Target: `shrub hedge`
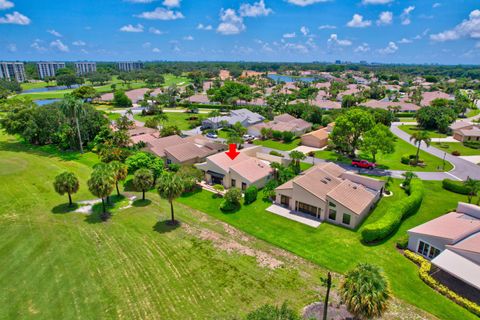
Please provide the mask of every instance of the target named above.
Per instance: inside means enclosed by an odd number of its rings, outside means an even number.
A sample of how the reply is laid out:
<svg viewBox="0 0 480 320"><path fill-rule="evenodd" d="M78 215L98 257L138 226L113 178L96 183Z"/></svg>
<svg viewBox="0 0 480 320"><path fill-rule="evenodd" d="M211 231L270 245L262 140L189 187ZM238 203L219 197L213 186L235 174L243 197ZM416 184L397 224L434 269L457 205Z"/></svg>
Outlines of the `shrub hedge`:
<svg viewBox="0 0 480 320"><path fill-rule="evenodd" d="M247 204L254 203L252 202L256 201L258 193L258 189L255 185L251 185L245 190L244 197L244 203Z"/></svg>
<svg viewBox="0 0 480 320"><path fill-rule="evenodd" d="M408 246L409 237L408 234L405 234L398 239L396 243L396 247L400 249L406 249Z"/></svg>
<svg viewBox="0 0 480 320"><path fill-rule="evenodd" d="M464 195L468 195L469 191L469 189L463 185L464 184L460 181L453 180L449 179L444 179L442 182L442 184L443 188L449 191L460 194Z"/></svg>
<svg viewBox="0 0 480 320"><path fill-rule="evenodd" d="M473 302L459 295L445 286L438 282L437 280L430 276L431 263L423 257L408 250L404 250L404 254L406 257L420 266L419 273L420 278L429 286L441 294L478 316L480 316L480 306Z"/></svg>
<svg viewBox="0 0 480 320"><path fill-rule="evenodd" d="M416 213L422 202L424 194L424 190L423 183L418 179L413 179L410 183L410 195L406 198L402 199L390 206L384 216L380 219L373 223L366 225L361 232L362 240L365 242L369 242L378 241L386 238L397 230L403 220L408 217Z"/></svg>

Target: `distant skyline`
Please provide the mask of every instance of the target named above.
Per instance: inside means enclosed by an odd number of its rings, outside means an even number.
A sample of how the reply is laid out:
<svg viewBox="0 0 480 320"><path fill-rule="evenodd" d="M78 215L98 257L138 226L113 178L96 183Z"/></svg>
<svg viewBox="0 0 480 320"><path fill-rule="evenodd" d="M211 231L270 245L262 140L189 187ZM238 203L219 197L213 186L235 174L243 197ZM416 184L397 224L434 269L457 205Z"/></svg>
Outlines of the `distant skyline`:
<svg viewBox="0 0 480 320"><path fill-rule="evenodd" d="M371 62L415 64L437 63L442 64L480 64L480 4L478 0L440 1L421 0L413 1L375 0L224 0L220 1L166 0L68 0L62 1L0 0L0 60L118 61L123 60L248 61L303 62L321 61L330 62L337 60L357 62L363 60Z"/></svg>

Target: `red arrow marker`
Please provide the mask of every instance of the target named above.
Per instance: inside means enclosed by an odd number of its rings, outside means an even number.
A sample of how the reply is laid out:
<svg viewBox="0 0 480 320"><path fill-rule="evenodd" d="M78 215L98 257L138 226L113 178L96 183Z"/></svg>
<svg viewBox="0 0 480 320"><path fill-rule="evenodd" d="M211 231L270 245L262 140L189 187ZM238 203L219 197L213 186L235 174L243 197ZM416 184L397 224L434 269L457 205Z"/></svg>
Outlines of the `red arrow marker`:
<svg viewBox="0 0 480 320"><path fill-rule="evenodd" d="M230 159L234 160L240 153L236 150L236 144L229 144L229 150L228 152L224 152L230 157Z"/></svg>

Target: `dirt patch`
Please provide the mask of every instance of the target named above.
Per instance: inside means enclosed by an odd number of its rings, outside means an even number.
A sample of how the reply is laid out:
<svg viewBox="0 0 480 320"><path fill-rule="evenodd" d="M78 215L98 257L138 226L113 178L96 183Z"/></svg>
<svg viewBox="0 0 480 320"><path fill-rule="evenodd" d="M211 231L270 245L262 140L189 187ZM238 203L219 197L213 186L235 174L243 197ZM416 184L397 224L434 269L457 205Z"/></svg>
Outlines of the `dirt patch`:
<svg viewBox="0 0 480 320"><path fill-rule="evenodd" d="M233 236L238 237L240 241L237 241L214 231L207 229L198 229L186 224L184 226L187 233L198 237L203 240L211 241L214 246L219 249L230 253L234 252L256 258L257 261L260 266L274 269L283 265L283 262L277 259L272 255L266 252L252 248L240 242L241 241L247 241L250 239L236 229L229 227L227 232L229 236Z"/></svg>
<svg viewBox="0 0 480 320"><path fill-rule="evenodd" d="M327 317L327 319L332 320L340 320L353 319L353 315L348 312L345 305L339 304L335 304L329 303ZM305 307L303 311L303 319L323 319L324 303L317 302L312 304Z"/></svg>

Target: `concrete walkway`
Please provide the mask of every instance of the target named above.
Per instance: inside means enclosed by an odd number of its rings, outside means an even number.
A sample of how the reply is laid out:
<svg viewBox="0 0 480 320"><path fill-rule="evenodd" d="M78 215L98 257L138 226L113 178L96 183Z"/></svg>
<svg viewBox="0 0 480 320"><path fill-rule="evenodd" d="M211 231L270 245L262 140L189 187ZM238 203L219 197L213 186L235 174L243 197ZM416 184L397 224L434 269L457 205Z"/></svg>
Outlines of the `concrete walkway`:
<svg viewBox="0 0 480 320"><path fill-rule="evenodd" d="M321 222L310 216L297 212L292 211L279 205L274 204L272 205L266 209L267 211L272 213L283 217L309 226L315 228L317 228L321 223Z"/></svg>

